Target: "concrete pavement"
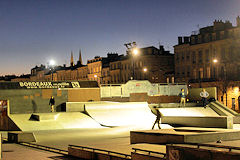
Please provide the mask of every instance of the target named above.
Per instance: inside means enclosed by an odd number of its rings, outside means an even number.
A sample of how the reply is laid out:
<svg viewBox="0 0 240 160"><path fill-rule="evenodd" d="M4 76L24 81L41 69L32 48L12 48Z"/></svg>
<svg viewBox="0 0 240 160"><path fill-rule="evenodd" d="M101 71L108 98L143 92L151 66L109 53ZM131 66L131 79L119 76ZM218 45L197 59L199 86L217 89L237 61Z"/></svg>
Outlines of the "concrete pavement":
<svg viewBox="0 0 240 160"><path fill-rule="evenodd" d="M77 158L76 158L65 156L64 155L50 152L36 149L24 146L18 145L20 144L8 144L6 143L2 145L3 151L2 149L2 154L3 160L77 160Z"/></svg>

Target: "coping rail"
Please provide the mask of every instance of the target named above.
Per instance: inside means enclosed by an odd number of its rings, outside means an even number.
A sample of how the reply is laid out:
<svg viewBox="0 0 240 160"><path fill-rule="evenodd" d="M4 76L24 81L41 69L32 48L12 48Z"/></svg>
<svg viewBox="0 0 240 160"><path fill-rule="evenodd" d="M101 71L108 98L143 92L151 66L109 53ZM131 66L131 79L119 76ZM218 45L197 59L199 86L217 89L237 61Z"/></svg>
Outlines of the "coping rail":
<svg viewBox="0 0 240 160"><path fill-rule="evenodd" d="M232 150L239 150L240 152L240 147L230 146L221 145L215 144L206 144L192 143L185 143L183 144L169 144L172 145L190 145L197 146L197 148L203 147L218 148L224 149L228 149L230 153Z"/></svg>
<svg viewBox="0 0 240 160"><path fill-rule="evenodd" d="M125 157L125 159L131 159L131 156L123 153L113 152L115 151L110 151L102 149L98 149L89 147L74 145L69 145L69 147L78 148L82 149L82 150L86 149L91 150L94 152L98 151L101 152L105 152L109 155L114 155L112 154L116 155L120 155Z"/></svg>
<svg viewBox="0 0 240 160"><path fill-rule="evenodd" d="M151 153L156 154L163 155L165 158L166 154L167 153L164 153L153 151L141 149L136 148L132 148L134 151L134 153L137 153L137 151L146 152L149 154L147 155L151 155Z"/></svg>

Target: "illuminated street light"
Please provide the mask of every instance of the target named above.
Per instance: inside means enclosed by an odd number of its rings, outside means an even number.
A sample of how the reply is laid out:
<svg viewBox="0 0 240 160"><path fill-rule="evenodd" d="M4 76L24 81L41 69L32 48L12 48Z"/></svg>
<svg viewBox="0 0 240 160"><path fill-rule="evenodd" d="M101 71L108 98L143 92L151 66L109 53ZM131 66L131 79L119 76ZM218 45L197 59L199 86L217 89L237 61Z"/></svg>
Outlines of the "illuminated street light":
<svg viewBox="0 0 240 160"><path fill-rule="evenodd" d="M146 72L147 72L147 68L144 68L143 71Z"/></svg>
<svg viewBox="0 0 240 160"><path fill-rule="evenodd" d="M135 71L134 60L134 56L138 55L139 51L137 48L137 43L135 42L132 42L124 44L126 46L128 54L131 54L132 56L132 75L131 80L134 79L135 79Z"/></svg>
<svg viewBox="0 0 240 160"><path fill-rule="evenodd" d="M227 91L228 83L227 78L226 65L227 65L226 62L222 61L224 62L221 61L221 64L223 64L223 68L224 74L223 79L222 79L224 87L223 88L223 95L225 92L226 96L226 103L225 101L227 107ZM218 63L218 60L217 59L213 59L213 63L216 63L214 64ZM214 69L214 73L215 75L215 71Z"/></svg>
<svg viewBox="0 0 240 160"><path fill-rule="evenodd" d="M134 55L137 55L138 53L139 52L137 48L134 48L132 52Z"/></svg>
<svg viewBox="0 0 240 160"><path fill-rule="evenodd" d="M53 67L55 65L55 61L54 60L50 60L49 63L49 65Z"/></svg>
<svg viewBox="0 0 240 160"><path fill-rule="evenodd" d="M50 60L49 63L50 68L51 72L51 78L53 82L53 74L54 70L55 62L54 60Z"/></svg>
<svg viewBox="0 0 240 160"><path fill-rule="evenodd" d="M213 59L213 63L217 63L219 61L217 59Z"/></svg>

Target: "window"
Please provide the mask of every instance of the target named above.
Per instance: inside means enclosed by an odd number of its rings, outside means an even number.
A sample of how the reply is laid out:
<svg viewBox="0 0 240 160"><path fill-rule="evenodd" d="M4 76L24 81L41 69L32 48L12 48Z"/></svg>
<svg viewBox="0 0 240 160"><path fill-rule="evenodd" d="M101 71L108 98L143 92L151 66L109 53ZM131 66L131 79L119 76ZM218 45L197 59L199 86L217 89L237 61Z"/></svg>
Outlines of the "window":
<svg viewBox="0 0 240 160"><path fill-rule="evenodd" d="M199 63L202 63L202 51L200 51L198 52L199 56Z"/></svg>
<svg viewBox="0 0 240 160"><path fill-rule="evenodd" d="M190 66L187 66L187 77L190 77Z"/></svg>
<svg viewBox="0 0 240 160"><path fill-rule="evenodd" d="M182 61L184 61L184 52L182 55Z"/></svg>
<svg viewBox="0 0 240 160"><path fill-rule="evenodd" d="M196 57L195 52L192 52L192 63L195 64L196 62Z"/></svg>
<svg viewBox="0 0 240 160"><path fill-rule="evenodd" d="M221 57L223 61L225 58L225 48L222 47L221 50Z"/></svg>
<svg viewBox="0 0 240 160"><path fill-rule="evenodd" d="M186 56L187 62L190 58L189 53L188 51Z"/></svg>
<svg viewBox="0 0 240 160"><path fill-rule="evenodd" d="M140 62L140 67L142 67L143 66L143 62L141 60Z"/></svg>
<svg viewBox="0 0 240 160"><path fill-rule="evenodd" d="M197 76L196 69L193 69L193 78L196 79L197 79Z"/></svg>
<svg viewBox="0 0 240 160"><path fill-rule="evenodd" d="M208 62L209 62L209 49L206 49L205 52L205 61Z"/></svg>
<svg viewBox="0 0 240 160"><path fill-rule="evenodd" d="M179 56L177 52L176 57L176 62L180 61L179 60Z"/></svg>
<svg viewBox="0 0 240 160"><path fill-rule="evenodd" d="M203 79L204 75L203 72L203 68L200 68L199 71L199 78Z"/></svg>
<svg viewBox="0 0 240 160"><path fill-rule="evenodd" d="M211 77L210 72L210 67L207 67L207 78L210 78Z"/></svg>

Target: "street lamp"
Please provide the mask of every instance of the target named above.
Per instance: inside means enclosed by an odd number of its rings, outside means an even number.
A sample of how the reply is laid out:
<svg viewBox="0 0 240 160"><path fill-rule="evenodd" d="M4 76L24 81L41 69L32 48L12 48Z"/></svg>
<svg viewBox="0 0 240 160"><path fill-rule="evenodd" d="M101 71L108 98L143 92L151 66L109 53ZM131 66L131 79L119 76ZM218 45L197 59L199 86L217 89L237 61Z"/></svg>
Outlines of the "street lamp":
<svg viewBox="0 0 240 160"><path fill-rule="evenodd" d="M139 52L138 48L135 46L137 46L136 42L133 42L124 44L126 46L128 53L130 53L132 56L132 78L130 79L135 79L135 71L134 60L134 56L137 56Z"/></svg>
<svg viewBox="0 0 240 160"><path fill-rule="evenodd" d="M226 96L226 107L227 105L227 89L228 85L226 71L226 62L223 62L223 73L224 71L223 75L224 73L223 78L221 78L223 82L223 95L225 92ZM216 63L214 64L218 63L218 60L217 59L213 59L213 63Z"/></svg>
<svg viewBox="0 0 240 160"><path fill-rule="evenodd" d="M137 48L133 48L132 53L135 55L137 55L139 51L138 50Z"/></svg>
<svg viewBox="0 0 240 160"><path fill-rule="evenodd" d="M217 63L219 61L217 59L213 59L213 63Z"/></svg>
<svg viewBox="0 0 240 160"><path fill-rule="evenodd" d="M55 64L55 61L54 60L50 60L49 63L50 68L51 72L51 78L53 82L53 72Z"/></svg>
<svg viewBox="0 0 240 160"><path fill-rule="evenodd" d="M143 68L143 71L146 72L147 72L147 68Z"/></svg>

